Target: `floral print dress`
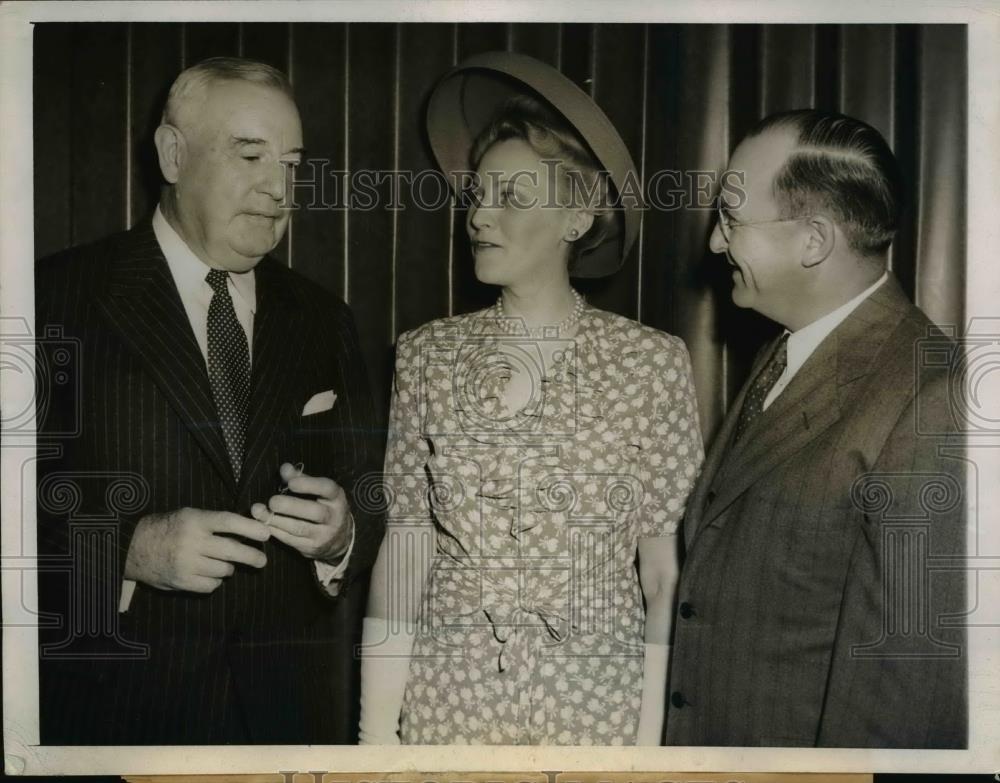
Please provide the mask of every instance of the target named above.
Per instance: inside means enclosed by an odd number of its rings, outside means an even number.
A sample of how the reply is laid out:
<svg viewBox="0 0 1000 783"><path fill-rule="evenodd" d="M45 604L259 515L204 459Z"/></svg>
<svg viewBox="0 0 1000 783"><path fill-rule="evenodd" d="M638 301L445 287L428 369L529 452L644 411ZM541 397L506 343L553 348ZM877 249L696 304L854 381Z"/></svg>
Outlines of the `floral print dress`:
<svg viewBox="0 0 1000 783"><path fill-rule="evenodd" d="M399 337L386 464L389 524L427 523L435 531L433 564L423 596L401 719L401 740L409 744L634 744L642 689L644 611L635 562L638 538L674 535L703 457L689 357L682 340L616 315L587 307L573 339L529 338L520 319L498 319L493 309L432 322ZM501 397L512 368L531 378L530 398L519 411L508 411Z"/></svg>

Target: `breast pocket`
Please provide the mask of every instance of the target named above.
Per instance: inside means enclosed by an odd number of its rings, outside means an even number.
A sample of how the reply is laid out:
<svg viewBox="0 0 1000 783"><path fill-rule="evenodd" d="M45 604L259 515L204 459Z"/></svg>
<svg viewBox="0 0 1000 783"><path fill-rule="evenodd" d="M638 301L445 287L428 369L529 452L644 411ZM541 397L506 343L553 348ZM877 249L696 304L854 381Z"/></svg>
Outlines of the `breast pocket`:
<svg viewBox="0 0 1000 783"><path fill-rule="evenodd" d="M326 410L299 417L295 430L293 450L295 454L285 458L291 461L302 463L304 473L315 476L324 476L337 479L337 474L343 474L347 468L344 462L346 454L350 451L348 444L352 433L344 430L346 426L338 409L335 406Z"/></svg>

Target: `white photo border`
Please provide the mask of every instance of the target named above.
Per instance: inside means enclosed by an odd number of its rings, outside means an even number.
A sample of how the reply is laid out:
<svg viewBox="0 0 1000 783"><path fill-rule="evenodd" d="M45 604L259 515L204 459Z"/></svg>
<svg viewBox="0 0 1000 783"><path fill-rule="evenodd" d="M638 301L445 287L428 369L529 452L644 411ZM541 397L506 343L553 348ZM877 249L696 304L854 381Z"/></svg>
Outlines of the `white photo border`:
<svg viewBox="0 0 1000 783"><path fill-rule="evenodd" d="M33 328L33 234L33 177L32 132L32 23L46 21L463 21L535 21L687 23L963 23L968 25L968 264L966 312L1000 340L1000 223L995 216L1000 197L1000 15L989 0L900 3L857 0L748 3L732 0L706 2L630 0L559 0L555 2L454 2L447 0L387 0L375 2L16 2L0 6L0 306L0 336L5 348ZM323 746L56 747L39 745L37 629L17 622L22 605L37 606L37 587L32 562L35 552L34 438L5 438L0 454L2 476L0 562L3 602L3 702L6 774L121 774L272 773L295 770L463 771L634 771L683 770L693 772L996 772L1000 767L1000 627L970 628L970 746L964 751L742 748L399 747L389 754L379 747ZM970 444L979 478L978 506L970 508L970 549L989 569L970 582L970 606L1000 604L1000 501L1000 481L991 487L989 477L1000 476L1000 436ZM0 407L7 412L31 409L34 392L32 373L4 370L0 376ZM989 387L1000 405L1000 382Z"/></svg>

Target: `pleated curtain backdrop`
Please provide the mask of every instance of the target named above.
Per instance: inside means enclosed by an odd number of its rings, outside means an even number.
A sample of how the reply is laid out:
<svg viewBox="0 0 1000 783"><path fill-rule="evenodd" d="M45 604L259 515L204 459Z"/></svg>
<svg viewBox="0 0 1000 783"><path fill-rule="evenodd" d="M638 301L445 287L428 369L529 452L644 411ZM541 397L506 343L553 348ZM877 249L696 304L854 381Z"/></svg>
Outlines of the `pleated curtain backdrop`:
<svg viewBox="0 0 1000 783"><path fill-rule="evenodd" d="M239 55L271 63L289 74L297 95L309 158L329 160L328 171L433 169L422 120L427 95L442 72L470 55L495 49L521 52L549 62L591 93L621 132L647 184L659 181L661 206L670 201L670 187L694 193L700 172L719 171L746 130L766 113L809 106L853 114L883 132L902 164L909 189L908 209L890 260L906 291L939 325L962 325L965 280L967 44L965 25L786 25L205 23L45 24L35 27L35 257L129 227L153 211L160 179L151 140L169 84L181 69L211 55ZM348 300L356 315L378 409L384 423L388 408L393 343L399 334L431 319L480 307L494 300L497 291L474 280L462 213L417 208L411 192L402 189L399 209L301 210L276 253L292 267ZM704 435L710 441L760 344L775 328L765 319L732 306L725 263L706 249L714 213L685 205L679 192L677 208L646 210L639 240L623 270L611 279L579 284L592 303L683 337L692 354ZM362 609L358 598L340 607L347 623ZM347 705L343 731L350 733L354 718ZM338 676L352 677L351 663L344 661Z"/></svg>

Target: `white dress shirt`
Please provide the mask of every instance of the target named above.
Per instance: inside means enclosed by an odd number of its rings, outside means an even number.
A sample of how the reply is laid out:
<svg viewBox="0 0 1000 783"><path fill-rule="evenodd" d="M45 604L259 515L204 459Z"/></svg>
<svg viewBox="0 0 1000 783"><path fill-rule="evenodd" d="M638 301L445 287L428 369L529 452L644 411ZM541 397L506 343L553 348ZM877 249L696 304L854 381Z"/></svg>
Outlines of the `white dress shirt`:
<svg viewBox="0 0 1000 783"><path fill-rule="evenodd" d="M841 306L799 330L789 333L787 345L787 366L764 400L763 409L765 411L787 386L795 375L826 337L864 301L889 278L886 271L875 283Z"/></svg>
<svg viewBox="0 0 1000 783"><path fill-rule="evenodd" d="M192 251L163 215L158 205L152 220L152 228L178 290L184 308L207 367L208 363L208 311L213 291L206 279L209 269ZM252 364L253 346L253 321L256 309L256 291L254 270L243 273L229 273L227 284L237 319L245 333ZM351 539L347 552L336 566L314 560L317 576L329 594L336 595L339 590L339 582L345 573L354 543L354 520L350 517ZM119 609L123 612L128 610L135 587L135 581L124 580Z"/></svg>

